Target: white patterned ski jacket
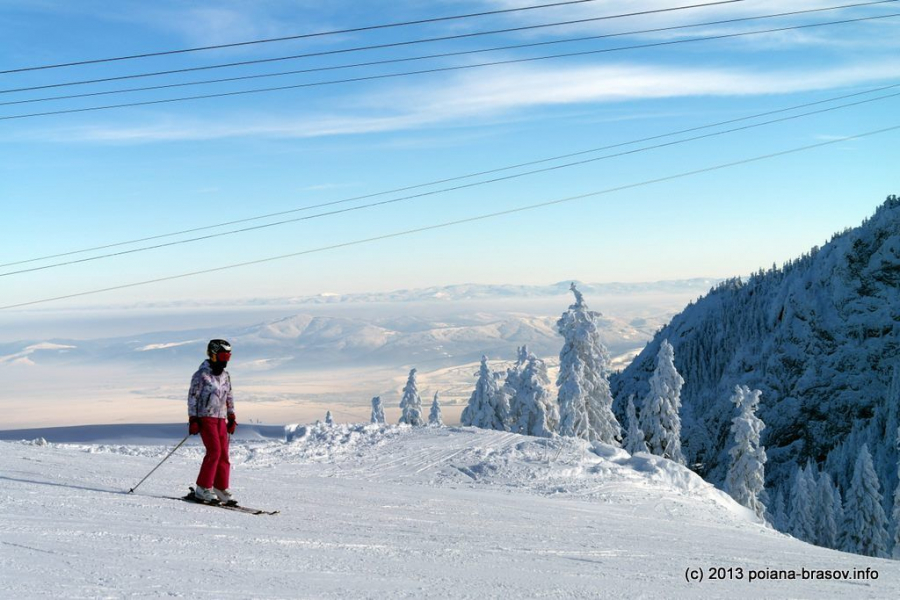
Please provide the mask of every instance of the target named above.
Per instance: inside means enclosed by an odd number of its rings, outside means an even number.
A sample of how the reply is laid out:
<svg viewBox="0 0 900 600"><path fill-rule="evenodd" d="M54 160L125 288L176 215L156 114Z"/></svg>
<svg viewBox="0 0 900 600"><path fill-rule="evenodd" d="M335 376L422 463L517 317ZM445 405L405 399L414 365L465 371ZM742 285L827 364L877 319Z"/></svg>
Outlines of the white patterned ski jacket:
<svg viewBox="0 0 900 600"><path fill-rule="evenodd" d="M208 359L201 364L197 372L193 375L188 398L188 413L190 417L196 416L203 417L226 418L228 414L234 414L234 405L230 377L227 371L217 376L213 374Z"/></svg>

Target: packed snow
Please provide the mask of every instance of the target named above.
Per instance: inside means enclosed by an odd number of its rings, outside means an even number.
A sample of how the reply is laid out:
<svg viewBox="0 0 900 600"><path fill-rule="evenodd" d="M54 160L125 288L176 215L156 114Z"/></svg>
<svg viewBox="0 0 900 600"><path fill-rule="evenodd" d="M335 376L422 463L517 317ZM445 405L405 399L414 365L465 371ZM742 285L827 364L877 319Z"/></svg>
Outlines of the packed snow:
<svg viewBox="0 0 900 600"><path fill-rule="evenodd" d="M120 438L111 444L108 430L65 431L69 444L58 443L59 430L21 441L0 441L0 598L146 597L275 598L399 598L812 597L895 598L900 585L900 562L845 554L797 541L759 523L755 515L687 469L667 459L574 438L541 438L471 428L317 424L266 428L232 442L232 489L246 506L282 511L275 516L255 516L167 499L184 494L195 477L203 451L194 437L132 495L125 493L165 457L184 432L165 440L159 430L128 430L141 445ZM802 580L803 571L846 571L851 580ZM265 436L280 430L292 441ZM796 571L797 580L771 579L772 575L788 576ZM688 581L700 568L704 581Z"/></svg>

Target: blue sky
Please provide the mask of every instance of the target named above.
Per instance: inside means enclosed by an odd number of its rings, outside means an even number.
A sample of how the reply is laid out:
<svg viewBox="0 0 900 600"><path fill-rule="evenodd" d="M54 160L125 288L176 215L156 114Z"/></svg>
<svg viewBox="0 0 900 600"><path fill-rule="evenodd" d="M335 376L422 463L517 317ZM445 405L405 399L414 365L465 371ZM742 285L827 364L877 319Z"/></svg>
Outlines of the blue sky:
<svg viewBox="0 0 900 600"><path fill-rule="evenodd" d="M646 137L900 82L900 18L740 38L190 102L0 121L0 262L4 263L327 202ZM466 282L539 284L563 280L638 281L739 275L795 257L844 227L857 225L889 194L899 192L897 131L765 161L486 221L250 267L55 303L46 307L279 296L385 290ZM408 202L101 261L0 278L0 306L312 249L634 183L900 124L900 99L895 98L723 136ZM184 2L0 0L0 69L248 40L527 5L526 1L266 1ZM0 75L0 90L535 24L688 4L661 0L601 1L502 16L89 66ZM749 1L716 7L401 48L112 83L0 95L2 102L136 86L282 71L660 27L837 5L850 2ZM443 67L900 12L900 2L811 15L401 64L83 99L0 106L0 116Z"/></svg>

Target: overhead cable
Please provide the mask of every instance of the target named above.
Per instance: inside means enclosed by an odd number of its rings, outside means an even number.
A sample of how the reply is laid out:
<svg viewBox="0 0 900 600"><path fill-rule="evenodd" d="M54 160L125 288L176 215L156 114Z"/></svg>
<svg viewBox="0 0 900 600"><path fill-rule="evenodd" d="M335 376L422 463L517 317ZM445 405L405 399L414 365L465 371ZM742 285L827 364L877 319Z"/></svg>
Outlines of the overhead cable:
<svg viewBox="0 0 900 600"><path fill-rule="evenodd" d="M426 55L295 70L147 86L27 99L14 101L0 102L0 106L5 106L103 96L233 82L348 69L418 61L562 44L664 32L693 28L784 17L886 3L894 3L900 0L879 0L872 2L802 10L697 23L615 33L569 38ZM4 90L0 90L1 94L122 80L264 62L304 58L329 54L388 47L494 33L495 31L440 38L435 38L375 46L361 47L245 62L140 74Z"/></svg>
<svg viewBox="0 0 900 600"><path fill-rule="evenodd" d="M163 51L105 58L0 70L0 75L30 71L43 70L155 57L245 46L353 33L449 21L504 14L594 2L599 0L568 0L554 3L465 14L351 28L239 42ZM679 10L684 7L670 8L636 12L624 16L634 16ZM710 6L742 2L745 0L722 0L706 4Z"/></svg>
<svg viewBox="0 0 900 600"><path fill-rule="evenodd" d="M848 104L840 105L729 129L645 147L534 170L417 194L300 217L294 218L186 239L169 242L90 257L72 260L36 267L32 267L4 273L0 273L0 277L22 274L78 264L153 250L270 228L278 226L368 209L489 184L601 161L700 140L828 112L900 96L900 92L889 95L867 99Z"/></svg>
<svg viewBox="0 0 900 600"><path fill-rule="evenodd" d="M623 142L486 170L441 179L363 195L240 219L173 232L129 240L6 263L0 263L0 267L7 267L129 245L255 221L382 196L488 175L627 146L768 116L897 88L900 83L889 85L755 114ZM460 186L429 193L431 194L460 189L468 186ZM869 102L865 101L840 106L835 108L849 107ZM896 94L871 99L875 101L894 97ZM28 271L23 270L0 275L10 275ZM804 116L827 111L814 111L800 116Z"/></svg>
<svg viewBox="0 0 900 600"><path fill-rule="evenodd" d="M549 55L427 69L398 73L363 76L345 79L324 81L219 93L127 103L4 116L0 116L0 121L4 121L66 114L91 112L114 109L167 104L179 102L247 95L339 84L378 80L401 77L472 69L477 68L573 57L676 45L697 42L727 39L771 33L869 21L888 18L899 17L900 13L891 14L777 28L666 41L653 43Z"/></svg>
<svg viewBox="0 0 900 600"><path fill-rule="evenodd" d="M401 237L524 212L646 186L760 161L890 132L900 130L900 124L888 127L768 154L658 178L568 197L475 216L457 220L361 239L275 256L147 280L53 297L1 306L0 310L6 310L148 285L181 279L313 254Z"/></svg>
<svg viewBox="0 0 900 600"><path fill-rule="evenodd" d="M356 52L386 49L419 44L447 41L521 31L578 24L613 18L606 16L548 23L502 29L373 45L346 48L274 57L125 75L15 88L0 89L0 94L15 93L153 77L295 60ZM526 48L552 44L574 42L669 31L695 27L735 23L747 21L786 16L791 16L881 4L896 3L900 0L876 0L867 2L820 8L792 11L760 16L735 18L692 24L639 30L610 34L588 36L459 52L451 52L415 57L349 64L317 69L292 71L251 76L228 78L199 82L201 84L331 70L456 56L502 50ZM171 86L148 87L139 89L162 89L166 87L180 87L176 84ZM193 85L196 83L188 82L179 85ZM697 8L694 4L683 9Z"/></svg>

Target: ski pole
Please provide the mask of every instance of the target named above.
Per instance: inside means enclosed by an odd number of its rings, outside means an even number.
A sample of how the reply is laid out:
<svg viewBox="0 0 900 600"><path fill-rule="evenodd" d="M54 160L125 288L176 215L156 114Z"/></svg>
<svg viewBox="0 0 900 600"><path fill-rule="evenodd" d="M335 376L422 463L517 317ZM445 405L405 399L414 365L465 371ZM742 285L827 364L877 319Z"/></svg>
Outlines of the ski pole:
<svg viewBox="0 0 900 600"><path fill-rule="evenodd" d="M190 433L185 436L185 438L179 442L159 464L152 470L136 485L128 491L129 494L132 493L148 478L167 460L171 457L174 452L184 444L190 436Z"/></svg>

